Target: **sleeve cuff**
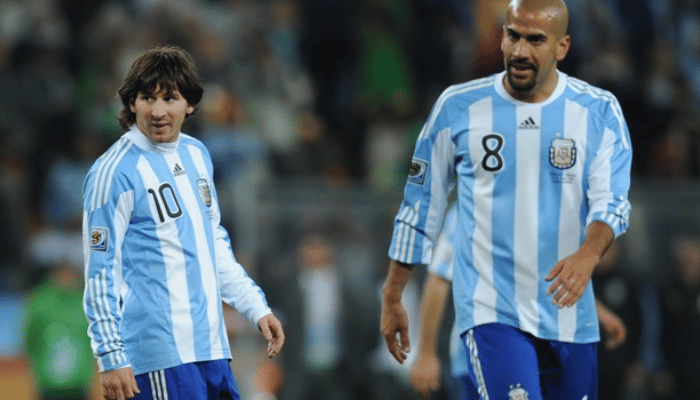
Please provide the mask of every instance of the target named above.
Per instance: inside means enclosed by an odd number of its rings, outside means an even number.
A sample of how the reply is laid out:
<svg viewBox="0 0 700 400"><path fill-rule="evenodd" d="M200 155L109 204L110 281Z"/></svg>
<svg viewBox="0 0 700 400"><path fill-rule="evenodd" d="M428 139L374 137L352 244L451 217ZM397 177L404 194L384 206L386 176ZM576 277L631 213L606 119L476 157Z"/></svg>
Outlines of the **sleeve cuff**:
<svg viewBox="0 0 700 400"><path fill-rule="evenodd" d="M127 367L131 366L129 359L123 351L120 350L112 352L97 357L97 361L98 367L99 372L104 372Z"/></svg>

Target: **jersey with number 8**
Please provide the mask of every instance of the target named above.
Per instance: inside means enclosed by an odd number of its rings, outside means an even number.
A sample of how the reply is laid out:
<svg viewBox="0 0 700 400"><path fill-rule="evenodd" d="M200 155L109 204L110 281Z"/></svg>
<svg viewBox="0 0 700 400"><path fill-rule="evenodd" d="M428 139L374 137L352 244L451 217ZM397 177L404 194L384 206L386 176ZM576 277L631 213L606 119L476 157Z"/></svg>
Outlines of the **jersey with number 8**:
<svg viewBox="0 0 700 400"><path fill-rule="evenodd" d="M456 233L453 286L456 316L460 333L478 325L498 322L515 327L542 339L589 344L600 339L591 284L574 307L561 309L551 303L544 278L557 261L573 253L583 241L587 224L595 220L608 223L617 237L627 229L630 207L627 199L631 153L629 134L618 102L613 95L558 71L558 86L545 102L525 103L512 98L502 85L504 73L450 87L438 98L416 143L413 162L421 161L420 180L411 174L405 188L403 202L396 218L389 257L410 264L429 264L450 191L456 184L459 221Z"/></svg>

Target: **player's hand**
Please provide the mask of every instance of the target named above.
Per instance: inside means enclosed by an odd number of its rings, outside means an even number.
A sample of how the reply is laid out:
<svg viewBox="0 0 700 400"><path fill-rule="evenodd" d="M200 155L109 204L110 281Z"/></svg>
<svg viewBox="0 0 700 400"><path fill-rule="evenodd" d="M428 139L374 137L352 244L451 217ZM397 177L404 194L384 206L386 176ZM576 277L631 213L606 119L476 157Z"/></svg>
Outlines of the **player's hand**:
<svg viewBox="0 0 700 400"><path fill-rule="evenodd" d="M559 261L544 279L548 282L554 280L548 289L547 295L552 296L552 303L556 305L560 308L573 306L579 300L591 278L594 269L600 260L600 256L584 247L581 247L573 254Z"/></svg>
<svg viewBox="0 0 700 400"><path fill-rule="evenodd" d="M126 367L100 373L100 381L102 389L103 397L108 400L122 400L134 398L135 394L141 393L137 385L133 371L131 367Z"/></svg>
<svg viewBox="0 0 700 400"><path fill-rule="evenodd" d="M258 327L267 341L268 342L267 351L268 358L273 358L282 349L285 339L285 335L280 321L271 313L262 317L258 322Z"/></svg>
<svg viewBox="0 0 700 400"><path fill-rule="evenodd" d="M613 350L617 348L625 342L627 337L627 330L623 321L615 314L611 312L599 312L598 315L601 327L605 335L605 347L610 350Z"/></svg>
<svg viewBox="0 0 700 400"><path fill-rule="evenodd" d="M381 332L385 339L388 348L390 352L398 362L402 364L407 357L407 353L410 352L410 342L408 332L408 316L400 300L388 300L384 299L382 302L381 325Z"/></svg>
<svg viewBox="0 0 700 400"><path fill-rule="evenodd" d="M410 373L410 383L413 389L423 397L426 398L433 392L439 390L440 386L441 365L438 356L433 352L418 352Z"/></svg>

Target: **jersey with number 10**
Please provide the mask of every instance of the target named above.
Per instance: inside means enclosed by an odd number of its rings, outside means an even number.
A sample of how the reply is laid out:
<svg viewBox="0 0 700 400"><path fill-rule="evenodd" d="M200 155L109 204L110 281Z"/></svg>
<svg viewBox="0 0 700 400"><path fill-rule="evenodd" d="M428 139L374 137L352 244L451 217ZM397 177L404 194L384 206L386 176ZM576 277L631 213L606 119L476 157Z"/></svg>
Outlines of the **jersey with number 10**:
<svg viewBox="0 0 700 400"><path fill-rule="evenodd" d="M389 256L398 261L410 264L429 264L450 191L456 186L457 194L458 224L455 239L453 288L456 317L460 333L478 325L498 322L513 326L542 339L586 343L600 340L592 287L588 285L582 298L571 308L558 309L546 293L550 283L543 279L559 260L575 252L584 240L586 226L592 221L602 221L611 227L616 237L626 231L631 207L627 198L630 182L631 149L628 129L617 100L612 94L558 71L558 84L548 99L540 103L522 103L508 95L503 83L505 72L481 79L449 87L438 98L418 138L401 206L396 218Z"/></svg>
<svg viewBox="0 0 700 400"><path fill-rule="evenodd" d="M227 333L222 314L222 299L255 323L270 311L263 293L234 258L227 233L220 224L220 212L216 190L213 185L213 166L208 152L200 141L181 133L177 142L154 144L135 127L126 133L93 165L85 180L83 235L86 270L84 306L89 322L88 332L101 371L131 366L136 375L192 362L231 358Z"/></svg>

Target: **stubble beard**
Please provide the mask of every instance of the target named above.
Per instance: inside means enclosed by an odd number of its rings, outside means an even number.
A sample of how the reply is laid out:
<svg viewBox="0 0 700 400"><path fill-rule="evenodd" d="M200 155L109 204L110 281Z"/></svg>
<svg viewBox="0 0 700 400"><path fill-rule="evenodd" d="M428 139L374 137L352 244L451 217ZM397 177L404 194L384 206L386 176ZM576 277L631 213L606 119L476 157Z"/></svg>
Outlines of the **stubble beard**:
<svg viewBox="0 0 700 400"><path fill-rule="evenodd" d="M515 90L522 93L530 93L534 89L536 85L536 80L537 72L534 68L532 76L528 79L523 80L515 78L508 68L506 76L511 87Z"/></svg>

